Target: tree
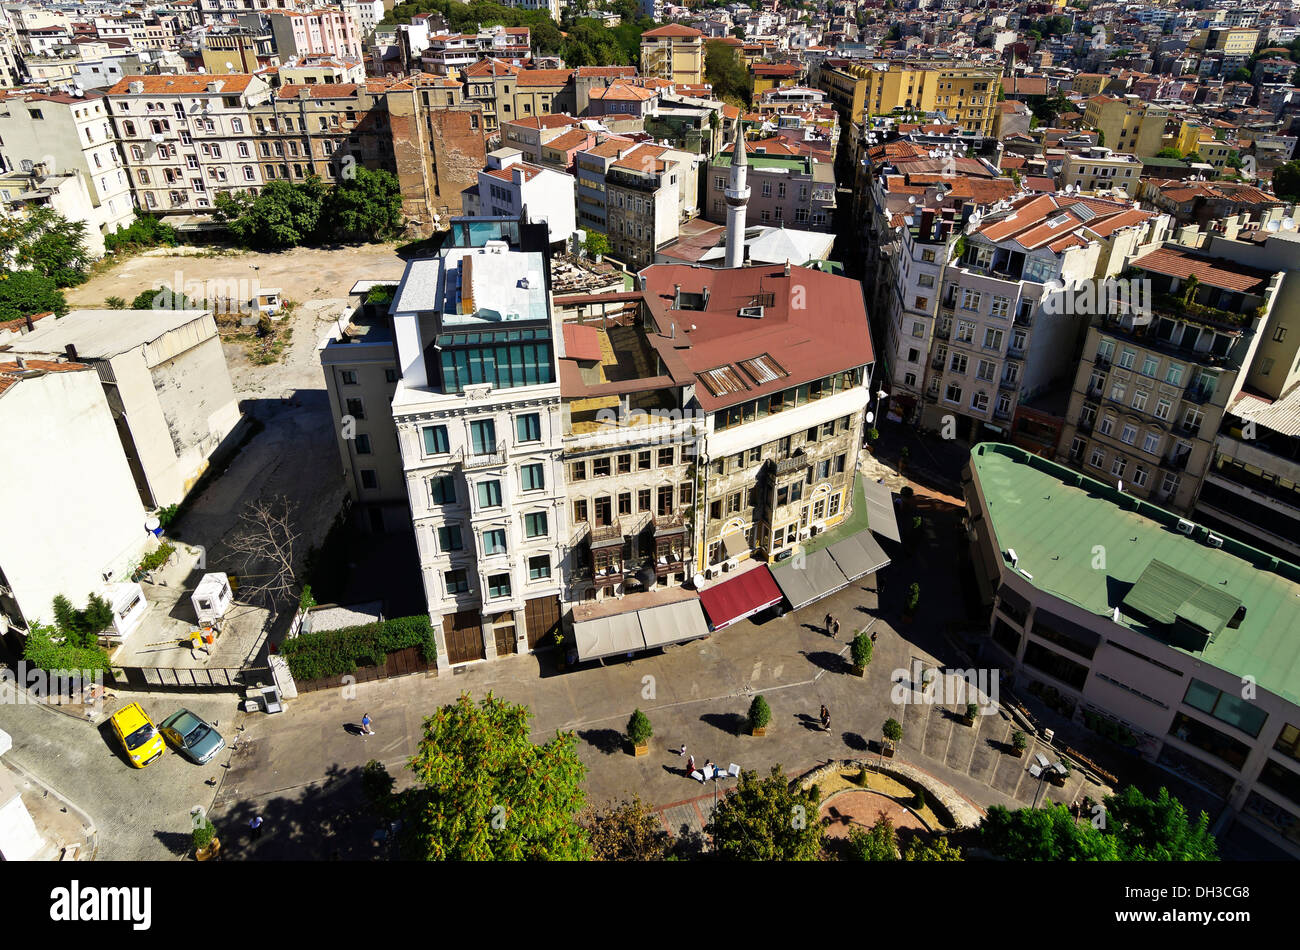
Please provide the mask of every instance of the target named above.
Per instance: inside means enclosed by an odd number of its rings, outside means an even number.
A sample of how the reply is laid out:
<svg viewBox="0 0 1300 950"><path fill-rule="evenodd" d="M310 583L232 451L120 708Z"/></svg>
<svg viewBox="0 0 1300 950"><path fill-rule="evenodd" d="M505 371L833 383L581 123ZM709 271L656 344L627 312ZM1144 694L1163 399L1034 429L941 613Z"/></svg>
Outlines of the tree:
<svg viewBox="0 0 1300 950"><path fill-rule="evenodd" d="M109 659L107 653L96 645L77 646L61 636L55 628L34 622L30 626L23 650L23 659L37 668L49 671L109 671Z"/></svg>
<svg viewBox="0 0 1300 950"><path fill-rule="evenodd" d="M78 285L85 282L90 259L85 243L86 225L85 221L71 221L49 207L34 208L25 218L15 220L3 229L3 239L12 250L13 258L17 264L53 281L60 288Z"/></svg>
<svg viewBox="0 0 1300 950"><path fill-rule="evenodd" d="M899 859L898 838L892 821L882 812L870 829L854 828L850 831L847 849L847 859L857 861L894 861Z"/></svg>
<svg viewBox="0 0 1300 950"><path fill-rule="evenodd" d="M1155 158L1170 159L1181 159L1182 153L1176 147L1168 146L1159 150L1156 154Z"/></svg>
<svg viewBox="0 0 1300 950"><path fill-rule="evenodd" d="M653 730L650 720L641 710L636 709L629 719L627 726L627 736L634 746L644 746L653 735Z"/></svg>
<svg viewBox="0 0 1300 950"><path fill-rule="evenodd" d="M1300 201L1300 161L1290 161L1280 165L1274 169L1272 177L1272 187L1274 195L1282 200L1290 202Z"/></svg>
<svg viewBox="0 0 1300 950"><path fill-rule="evenodd" d="M402 228L401 195L398 180L393 174L383 170L372 170L362 166L355 168L355 174L345 179L329 193L325 208L326 228L332 237L347 241L384 241L395 237Z"/></svg>
<svg viewBox="0 0 1300 950"><path fill-rule="evenodd" d="M271 250L297 246L315 239L320 226L327 192L324 183L315 174L302 182L279 180L269 182L255 198L244 192L219 194L215 200L215 220L227 222L232 234L241 245L261 250Z"/></svg>
<svg viewBox="0 0 1300 950"><path fill-rule="evenodd" d="M754 770L742 770L737 787L720 802L704 830L712 838L715 849L728 859L755 861L809 861L819 859L825 829L818 817L819 792L815 786L807 790L792 788L778 764L773 767L768 777L760 778Z"/></svg>
<svg viewBox="0 0 1300 950"><path fill-rule="evenodd" d="M528 707L508 703L489 694L477 705L464 693L455 703L443 706L424 722L424 736L409 764L418 784L404 794L404 813L409 816L402 839L404 857L428 860L583 860L589 852L584 831L575 818L586 802L581 786L587 770L577 755L577 739L573 732L559 732L545 745L531 742Z"/></svg>
<svg viewBox="0 0 1300 950"><path fill-rule="evenodd" d="M960 849L950 844L946 836L940 836L927 840L915 834L903 849L902 857L903 861L962 861L963 857Z"/></svg>
<svg viewBox="0 0 1300 950"><path fill-rule="evenodd" d="M903 730L901 725L897 720L890 718L883 724L882 731L882 736L891 743L896 743L902 740Z"/></svg>
<svg viewBox="0 0 1300 950"><path fill-rule="evenodd" d="M981 845L998 857L1018 861L1068 861L1085 860L1108 861L1119 860L1116 840L1096 828L1089 822L1078 823L1063 804L1050 803L1041 808L1022 808L1012 812L1000 805L991 806L979 827L979 840Z"/></svg>
<svg viewBox="0 0 1300 950"><path fill-rule="evenodd" d="M53 279L30 270L0 272L0 323L47 312L62 316L68 312L66 298Z"/></svg>
<svg viewBox="0 0 1300 950"><path fill-rule="evenodd" d="M705 50L705 81L711 84L714 96L721 99L735 101L748 105L752 94L752 79L739 50L722 42L715 40L707 43Z"/></svg>
<svg viewBox="0 0 1300 950"><path fill-rule="evenodd" d="M851 643L851 661L853 666L858 669L865 669L871 661L873 653L873 644L867 632L863 630L857 633Z"/></svg>
<svg viewBox="0 0 1300 950"><path fill-rule="evenodd" d="M1238 67L1228 77L1228 82L1252 82L1252 74L1250 70L1243 67Z"/></svg>
<svg viewBox="0 0 1300 950"><path fill-rule="evenodd" d="M668 857L672 843L671 836L664 830L661 820L637 795L629 801L625 799L618 804L610 803L602 808L588 811L580 821L585 831L591 851L591 858L598 861L661 861Z"/></svg>
<svg viewBox="0 0 1300 950"><path fill-rule="evenodd" d="M594 259L602 257L610 252L610 243L607 236L601 233L593 231L587 231L583 243L583 248L587 255Z"/></svg>
<svg viewBox="0 0 1300 950"><path fill-rule="evenodd" d="M1119 793L1104 799L1106 831L1117 839L1119 860L1131 861L1218 861L1217 841L1209 830L1210 816L1203 810L1195 822L1191 821L1184 805L1162 786L1154 799L1147 798L1136 786L1128 786Z"/></svg>
<svg viewBox="0 0 1300 950"><path fill-rule="evenodd" d="M269 501L256 500L245 505L235 531L228 542L231 550L240 560L241 573L245 576L240 585L241 595L252 601L262 600L274 611L281 605L299 602L300 590L297 578L296 547L300 535L296 527L296 505L283 496Z"/></svg>
<svg viewBox="0 0 1300 950"><path fill-rule="evenodd" d="M771 708L763 696L757 694L752 701L748 713L748 717L751 729L765 729L771 719Z"/></svg>
<svg viewBox="0 0 1300 950"><path fill-rule="evenodd" d="M110 252L162 245L174 247L177 243L175 228L163 223L158 217L146 214L141 216L138 212L130 227L120 227L113 233L105 236L105 249Z"/></svg>

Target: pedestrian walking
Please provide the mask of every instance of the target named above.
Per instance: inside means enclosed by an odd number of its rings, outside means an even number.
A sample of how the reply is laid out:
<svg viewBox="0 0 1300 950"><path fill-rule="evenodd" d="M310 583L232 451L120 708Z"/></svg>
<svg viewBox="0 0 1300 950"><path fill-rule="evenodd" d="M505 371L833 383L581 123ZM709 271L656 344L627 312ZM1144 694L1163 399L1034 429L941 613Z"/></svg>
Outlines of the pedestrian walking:
<svg viewBox="0 0 1300 950"><path fill-rule="evenodd" d="M686 768L686 773L689 777L695 770L695 760L693 754L688 757Z"/></svg>
<svg viewBox="0 0 1300 950"><path fill-rule="evenodd" d="M878 632L872 632L870 638L871 642L874 644L876 641L878 636Z"/></svg>
<svg viewBox="0 0 1300 950"><path fill-rule="evenodd" d="M363 716L361 724L363 735L374 735L375 733L372 727L372 720L368 713Z"/></svg>
<svg viewBox="0 0 1300 950"><path fill-rule="evenodd" d="M833 619L832 624L832 637L838 639L838 636L840 628L840 623L837 619Z"/></svg>
<svg viewBox="0 0 1300 950"><path fill-rule="evenodd" d="M682 743L679 752L678 751L679 756L685 756L687 747L685 743Z"/></svg>
<svg viewBox="0 0 1300 950"><path fill-rule="evenodd" d="M834 622L834 617L828 612L825 618L824 624L827 634L831 636Z"/></svg>
<svg viewBox="0 0 1300 950"><path fill-rule="evenodd" d="M820 713L820 717L823 728L823 731L829 731L830 721L830 716L828 708L825 704L822 704Z"/></svg>
<svg viewBox="0 0 1300 950"><path fill-rule="evenodd" d="M258 840L262 832L263 818L259 815L254 815L249 821L249 826L251 830L251 836L252 840Z"/></svg>

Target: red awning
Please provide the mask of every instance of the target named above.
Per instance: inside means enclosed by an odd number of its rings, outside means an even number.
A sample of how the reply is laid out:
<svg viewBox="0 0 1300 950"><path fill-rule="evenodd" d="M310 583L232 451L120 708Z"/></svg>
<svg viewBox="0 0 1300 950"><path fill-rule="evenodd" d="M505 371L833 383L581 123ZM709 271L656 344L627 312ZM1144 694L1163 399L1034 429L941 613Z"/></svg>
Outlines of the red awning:
<svg viewBox="0 0 1300 950"><path fill-rule="evenodd" d="M701 592L700 599L710 621L710 630L717 631L780 602L783 595L766 565L762 565Z"/></svg>

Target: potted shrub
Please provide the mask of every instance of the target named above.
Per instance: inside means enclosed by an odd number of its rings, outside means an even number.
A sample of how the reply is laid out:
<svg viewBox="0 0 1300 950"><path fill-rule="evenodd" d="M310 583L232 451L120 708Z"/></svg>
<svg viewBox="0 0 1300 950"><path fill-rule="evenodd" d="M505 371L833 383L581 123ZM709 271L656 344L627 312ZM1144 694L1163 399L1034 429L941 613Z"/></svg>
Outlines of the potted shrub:
<svg viewBox="0 0 1300 950"><path fill-rule="evenodd" d="M771 716L770 706L762 695L756 695L751 703L748 715L751 734L755 736L765 736L767 726L770 722Z"/></svg>
<svg viewBox="0 0 1300 950"><path fill-rule="evenodd" d="M883 754L888 757L893 757L894 753L894 744L902 740L903 730L901 725L897 720L890 718L884 724L882 728L882 735L886 741L883 747Z"/></svg>
<svg viewBox="0 0 1300 950"><path fill-rule="evenodd" d="M627 735L633 747L635 757L648 754L648 742L654 733L650 721L644 713L637 709L630 717L627 728Z"/></svg>
<svg viewBox="0 0 1300 950"><path fill-rule="evenodd" d="M1013 734L1011 739L1012 753L1015 757L1019 758L1023 757L1028 745L1027 734L1020 730L1016 730Z"/></svg>
<svg viewBox="0 0 1300 950"><path fill-rule="evenodd" d="M851 643L851 653L852 670L854 674L860 677L864 676L866 668L872 659L873 645L868 634L864 630L858 632Z"/></svg>
<svg viewBox="0 0 1300 950"><path fill-rule="evenodd" d="M909 586L905 601L903 618L906 623L911 623L919 606L920 591L919 593L919 583L914 582Z"/></svg>
<svg viewBox="0 0 1300 950"><path fill-rule="evenodd" d="M221 846L220 841L216 834L216 829L210 820L204 817L202 824L195 827L192 832L192 841L195 851L196 860L205 861L214 857L219 853Z"/></svg>
<svg viewBox="0 0 1300 950"><path fill-rule="evenodd" d="M965 714L963 718L964 724L968 726L973 726L978 712L978 705L975 703L967 703L965 710Z"/></svg>

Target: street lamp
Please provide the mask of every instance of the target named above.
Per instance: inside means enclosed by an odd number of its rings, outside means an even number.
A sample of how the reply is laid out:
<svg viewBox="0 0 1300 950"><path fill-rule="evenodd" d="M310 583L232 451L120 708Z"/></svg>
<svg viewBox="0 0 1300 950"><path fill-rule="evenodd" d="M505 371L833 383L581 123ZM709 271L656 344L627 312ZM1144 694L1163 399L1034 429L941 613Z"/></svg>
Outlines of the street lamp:
<svg viewBox="0 0 1300 950"><path fill-rule="evenodd" d="M1029 771L1031 775L1039 780L1039 784L1032 807L1037 809L1039 798L1042 792L1044 782L1048 775L1053 772L1060 775L1069 774L1067 769L1061 761L1051 762L1041 753L1034 753L1038 763L1030 766Z"/></svg>
<svg viewBox="0 0 1300 950"><path fill-rule="evenodd" d="M718 783L721 778L726 777L738 777L740 773L740 767L733 762L726 771L722 770L715 766L713 771L712 780L714 788L714 796L713 807L715 811L717 807Z"/></svg>

